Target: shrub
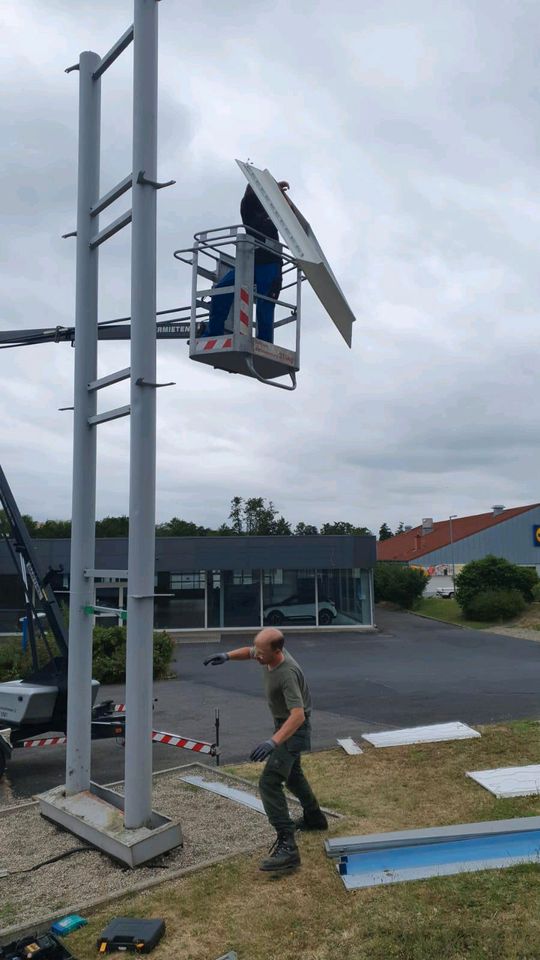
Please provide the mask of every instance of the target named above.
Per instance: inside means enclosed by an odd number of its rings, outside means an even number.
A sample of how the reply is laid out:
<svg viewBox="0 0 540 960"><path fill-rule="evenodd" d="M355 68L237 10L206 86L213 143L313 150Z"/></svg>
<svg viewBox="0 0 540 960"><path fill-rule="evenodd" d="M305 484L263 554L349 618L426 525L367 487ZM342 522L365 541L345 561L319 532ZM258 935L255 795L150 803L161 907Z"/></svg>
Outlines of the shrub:
<svg viewBox="0 0 540 960"><path fill-rule="evenodd" d="M518 590L527 602L531 602L533 598L532 590L538 582L538 577L534 569L517 566L500 557L489 555L480 560L471 562L466 565L456 579L456 598L458 603L464 611L468 608L472 599L479 594L488 591L499 591Z"/></svg>
<svg viewBox="0 0 540 960"><path fill-rule="evenodd" d="M93 654L93 677L101 683L125 683L126 627L94 627ZM20 637L14 637L0 643L0 682L19 678L32 670L29 649L23 654ZM161 631L154 633L153 660L154 669L153 673L154 679L162 679L169 674L174 643L168 633ZM40 663L46 662L48 656L43 642L39 639L38 648Z"/></svg>
<svg viewBox="0 0 540 960"><path fill-rule="evenodd" d="M422 594L429 579L428 575L423 570L416 568L411 568L405 565L385 562L376 563L374 578L374 585L375 603L383 600L393 602L406 609L411 609Z"/></svg>
<svg viewBox="0 0 540 960"><path fill-rule="evenodd" d="M465 616L469 619L479 621L502 620L509 620L521 614L526 609L526 602L521 592L516 588L507 590L486 590L473 596L464 608Z"/></svg>
<svg viewBox="0 0 540 960"><path fill-rule="evenodd" d="M540 583L538 583L533 586L531 593L532 591L532 598L534 602L540 602Z"/></svg>
<svg viewBox="0 0 540 960"><path fill-rule="evenodd" d="M125 682L126 658L126 627L122 626L112 627L95 627L94 632L93 657L93 677L104 684ZM153 673L154 679L160 679L168 675L174 644L168 633L162 631L154 633L153 658Z"/></svg>

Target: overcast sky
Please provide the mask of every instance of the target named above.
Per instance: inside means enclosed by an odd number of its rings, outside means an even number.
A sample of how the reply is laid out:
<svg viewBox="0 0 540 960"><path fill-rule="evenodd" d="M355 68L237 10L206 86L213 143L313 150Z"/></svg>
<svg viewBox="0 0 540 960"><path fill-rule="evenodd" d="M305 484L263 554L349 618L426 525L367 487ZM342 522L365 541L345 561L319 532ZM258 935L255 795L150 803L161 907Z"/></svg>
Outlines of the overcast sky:
<svg viewBox="0 0 540 960"><path fill-rule="evenodd" d="M160 13L159 173L178 182L158 196L158 310L189 303L189 270L173 259L172 250L189 244L195 230L237 222L245 183L234 159L249 160L291 183L291 195L313 226L357 318L350 352L311 292L304 292L302 363L297 392L285 393L190 362L185 341L158 344L158 377L177 384L158 393L158 520L175 515L211 526L224 522L232 495L269 497L292 523L345 519L369 527L484 512L496 503L514 506L539 501L538 404L540 173L540 7L537 0L424 0L256 0L162 1ZM74 323L75 242L59 238L75 227L78 75L63 73L85 48L104 54L132 20L132 0L21 0L2 4L1 57L1 328L9 329ZM72 404L73 350L62 343L0 351L1 390L0 459L22 511L40 518L67 518L71 511L72 414L57 409ZM128 51L102 80L102 193L131 170L131 55ZM98 516L128 512L128 420L99 428ZM129 314L129 227L100 249L100 320ZM100 344L100 376L128 364L125 345ZM126 403L125 383L109 391L100 408Z"/></svg>

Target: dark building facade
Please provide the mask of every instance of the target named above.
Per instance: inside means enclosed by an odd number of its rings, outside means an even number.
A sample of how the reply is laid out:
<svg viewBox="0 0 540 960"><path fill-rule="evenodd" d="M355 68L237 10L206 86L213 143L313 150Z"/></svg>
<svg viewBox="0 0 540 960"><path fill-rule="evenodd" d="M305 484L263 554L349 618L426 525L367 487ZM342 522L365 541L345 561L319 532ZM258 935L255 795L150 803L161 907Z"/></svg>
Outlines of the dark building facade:
<svg viewBox="0 0 540 960"><path fill-rule="evenodd" d="M373 626L373 572L376 556L376 538L349 536L267 537L243 537L156 538L155 593L155 627L174 630L230 630L268 625L365 628ZM96 569L101 575L96 577L96 604L114 609L126 607L128 538L107 538L96 540ZM24 615L24 596L6 544L0 545L0 633L10 633L20 629L19 619ZM34 545L44 571L51 571L51 584L61 602L69 603L70 540L36 539ZM98 623L117 623L117 617L101 615Z"/></svg>

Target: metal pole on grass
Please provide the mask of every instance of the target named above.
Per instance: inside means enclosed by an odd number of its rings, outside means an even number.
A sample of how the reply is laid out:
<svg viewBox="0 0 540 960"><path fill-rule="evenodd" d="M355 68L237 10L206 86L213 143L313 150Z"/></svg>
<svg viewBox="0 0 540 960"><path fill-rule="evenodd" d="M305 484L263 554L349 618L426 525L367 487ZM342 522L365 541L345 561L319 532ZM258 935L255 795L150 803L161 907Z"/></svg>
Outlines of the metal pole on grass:
<svg viewBox="0 0 540 960"><path fill-rule="evenodd" d="M131 266L131 388L129 515L130 519L128 565L126 700L125 827L134 828L146 825L151 815L152 766L152 712L156 458L156 183L157 173L158 7L156 0L134 0L132 249Z"/></svg>
<svg viewBox="0 0 540 960"><path fill-rule="evenodd" d="M453 532L452 521L457 518L457 515L452 515L449 517L450 531L450 544L451 550L452 572L452 577L454 596L455 594L455 570L454 555Z"/></svg>
<svg viewBox="0 0 540 960"><path fill-rule="evenodd" d="M96 435L95 427L89 425L88 418L96 413L96 392L88 391L88 383L96 379L97 371L98 267L98 248L90 249L91 236L98 228L97 217L91 218L90 210L99 198L100 140L100 80L92 78L101 58L94 52L82 52L79 62L79 120L76 281L74 391L73 469L70 588L66 775L66 794L75 794L90 788L92 643L93 617L84 612L84 608L93 604L94 579L84 577L84 571L95 566Z"/></svg>

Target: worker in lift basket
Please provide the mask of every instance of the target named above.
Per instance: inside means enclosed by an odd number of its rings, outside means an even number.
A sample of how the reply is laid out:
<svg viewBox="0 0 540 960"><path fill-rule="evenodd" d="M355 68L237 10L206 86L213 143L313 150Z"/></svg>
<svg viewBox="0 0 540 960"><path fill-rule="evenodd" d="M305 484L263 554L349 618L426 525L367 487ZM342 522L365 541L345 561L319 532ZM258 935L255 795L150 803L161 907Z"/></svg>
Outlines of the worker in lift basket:
<svg viewBox="0 0 540 960"><path fill-rule="evenodd" d="M254 276L257 293L275 300L279 297L282 283L282 263L280 255L256 245L254 259ZM250 185L248 185L240 205L241 218L247 233L255 236L257 240L261 240L259 233L279 243L278 231ZM233 300L233 294L225 294L212 297L207 326L201 336L221 336L226 332L225 325ZM267 300L257 300L256 313L256 338L272 343L274 331L273 327L275 304ZM216 285L217 288L234 285L235 271L231 268ZM278 185L284 194L289 187L287 181L280 181Z"/></svg>
<svg viewBox="0 0 540 960"><path fill-rule="evenodd" d="M311 697L308 685L299 664L284 648L284 636L277 628L265 628L256 635L253 647L244 647L209 657L204 662L204 666L222 664L229 660L256 660L262 665L266 697L275 724L272 737L258 744L250 754L250 761L267 761L259 780L259 790L266 814L277 835L268 857L261 862L260 869L264 871L286 871L300 865L300 858L294 830L327 830L327 820L301 768L301 753L311 749ZM299 800L303 809L303 816L294 822L291 818L283 788L284 784Z"/></svg>

